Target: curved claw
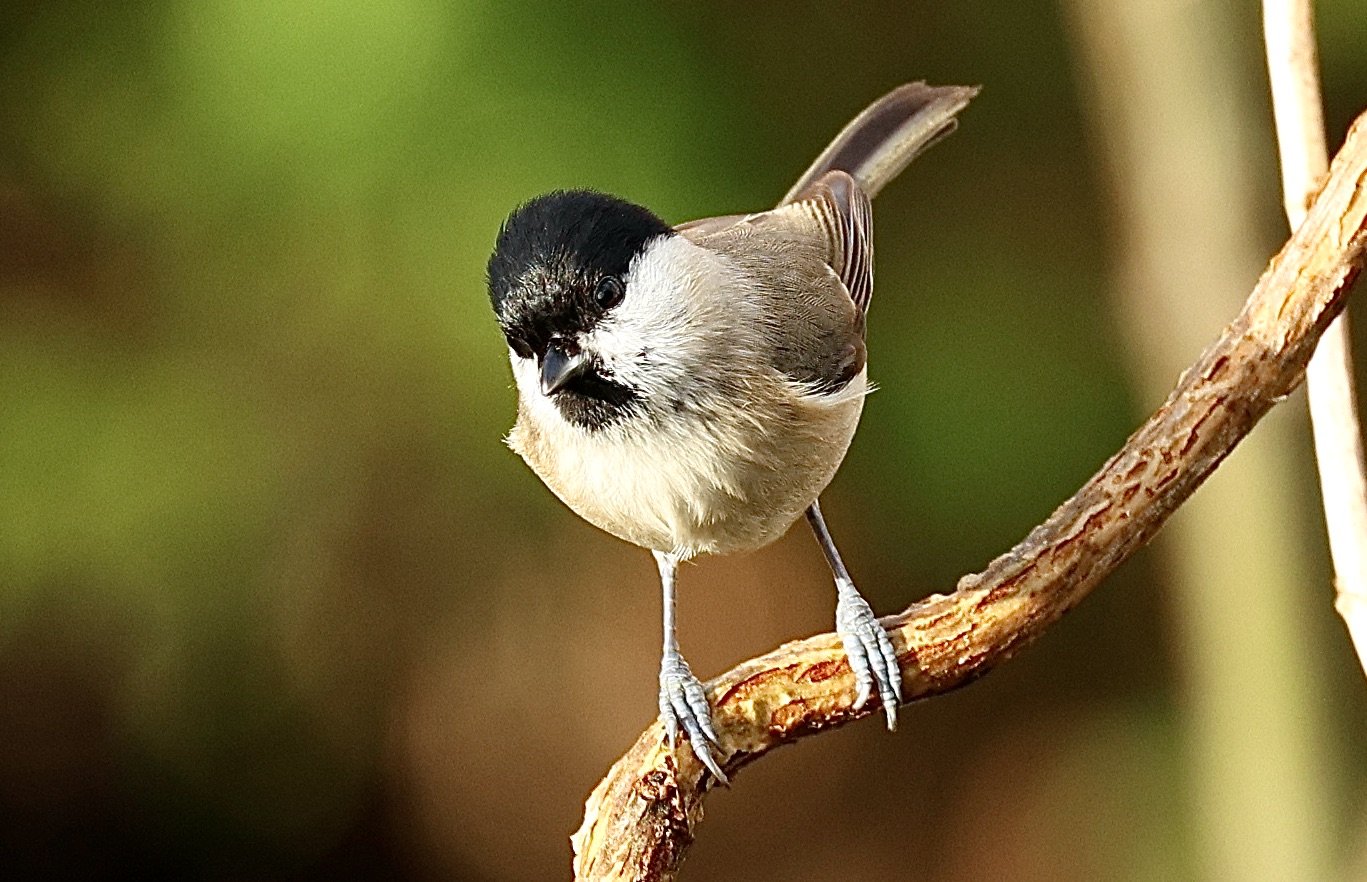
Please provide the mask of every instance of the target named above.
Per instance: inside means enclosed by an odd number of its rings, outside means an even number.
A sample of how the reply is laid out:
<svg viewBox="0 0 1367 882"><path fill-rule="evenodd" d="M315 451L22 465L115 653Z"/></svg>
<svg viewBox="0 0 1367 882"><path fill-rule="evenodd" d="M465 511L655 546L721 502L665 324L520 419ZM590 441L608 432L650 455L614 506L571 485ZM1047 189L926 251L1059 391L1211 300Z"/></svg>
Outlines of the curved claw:
<svg viewBox="0 0 1367 882"><path fill-rule="evenodd" d="M890 731L896 728L898 706L902 700L901 674L895 651L888 635L878 621L869 605L850 583L839 581L838 586L838 600L836 612L836 630L840 636L856 680L858 690L854 706L861 709L868 700L876 686Z"/></svg>
<svg viewBox="0 0 1367 882"><path fill-rule="evenodd" d="M671 750L675 747L681 728L699 761L723 784L729 786L729 781L713 753L713 746L720 747L720 741L712 723L710 709L704 687L692 673L684 659L676 653L667 653L662 662L660 676L659 707Z"/></svg>

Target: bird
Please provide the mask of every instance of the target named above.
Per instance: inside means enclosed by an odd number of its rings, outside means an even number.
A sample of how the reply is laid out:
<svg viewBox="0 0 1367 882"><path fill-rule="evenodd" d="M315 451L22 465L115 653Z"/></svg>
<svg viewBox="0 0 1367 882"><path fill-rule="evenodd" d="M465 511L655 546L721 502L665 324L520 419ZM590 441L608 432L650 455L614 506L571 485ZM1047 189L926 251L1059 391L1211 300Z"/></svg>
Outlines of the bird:
<svg viewBox="0 0 1367 882"><path fill-rule="evenodd" d="M657 564L664 603L658 706L671 752L683 733L699 761L720 783L728 783L717 754L721 748L704 687L683 657L676 634L676 575L680 564L698 556L744 552L768 545L805 516L831 570L836 589L836 628L856 681L856 709L877 693L890 729L895 728L902 691L899 663L888 635L856 587L827 528L818 500L846 456L870 390L864 332L873 289L872 199L919 154L957 128L957 115L980 90L974 86L934 86L914 81L885 94L848 123L772 209L669 224L644 206L593 190L559 190L524 201L502 223L486 270L490 303L507 348L518 399L516 420L505 441L571 510L607 533L651 551Z"/></svg>

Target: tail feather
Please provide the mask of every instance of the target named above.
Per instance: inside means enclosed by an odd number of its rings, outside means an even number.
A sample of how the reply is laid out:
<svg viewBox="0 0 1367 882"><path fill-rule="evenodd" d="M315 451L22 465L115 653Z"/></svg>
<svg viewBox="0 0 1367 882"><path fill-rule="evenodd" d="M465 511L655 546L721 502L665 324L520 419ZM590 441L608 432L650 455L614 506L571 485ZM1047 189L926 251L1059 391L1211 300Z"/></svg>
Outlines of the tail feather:
<svg viewBox="0 0 1367 882"><path fill-rule="evenodd" d="M903 85L884 96L867 108L845 127L799 179L779 204L784 205L799 198L804 191L828 171L836 169L849 173L871 199L918 155L942 138L952 133L957 126L956 116L979 91L979 87L942 86L936 87L917 82Z"/></svg>

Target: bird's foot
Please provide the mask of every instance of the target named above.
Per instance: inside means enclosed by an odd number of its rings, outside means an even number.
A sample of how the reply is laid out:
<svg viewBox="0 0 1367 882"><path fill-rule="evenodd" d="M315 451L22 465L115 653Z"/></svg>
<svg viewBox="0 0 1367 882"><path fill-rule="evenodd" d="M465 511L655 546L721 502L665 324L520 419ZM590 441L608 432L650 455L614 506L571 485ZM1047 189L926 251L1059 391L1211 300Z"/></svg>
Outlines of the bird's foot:
<svg viewBox="0 0 1367 882"><path fill-rule="evenodd" d="M675 747L680 730L684 732L696 756L711 773L723 784L729 785L729 781L712 752L712 746L721 746L711 720L711 712L703 685L693 674L687 663L677 651L666 651L662 660L660 673L659 706L671 750Z"/></svg>
<svg viewBox="0 0 1367 882"><path fill-rule="evenodd" d="M896 729L898 706L902 699L901 677L899 664L889 636L878 621L871 608L852 583L837 579L838 600L836 611L836 629L841 639L859 690L853 707L860 708L870 699L875 684L887 719L888 729Z"/></svg>

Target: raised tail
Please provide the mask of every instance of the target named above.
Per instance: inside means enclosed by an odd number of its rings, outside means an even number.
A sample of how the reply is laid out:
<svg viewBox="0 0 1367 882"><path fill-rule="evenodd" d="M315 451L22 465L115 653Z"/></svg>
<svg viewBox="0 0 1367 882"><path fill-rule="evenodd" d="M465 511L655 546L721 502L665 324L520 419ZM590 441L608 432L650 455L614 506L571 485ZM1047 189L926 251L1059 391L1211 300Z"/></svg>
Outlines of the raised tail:
<svg viewBox="0 0 1367 882"><path fill-rule="evenodd" d="M916 81L899 87L868 107L844 128L798 180L779 204L784 205L796 199L823 174L835 168L849 173L871 200L918 155L957 128L956 116L979 91L979 87L944 86L934 87Z"/></svg>

